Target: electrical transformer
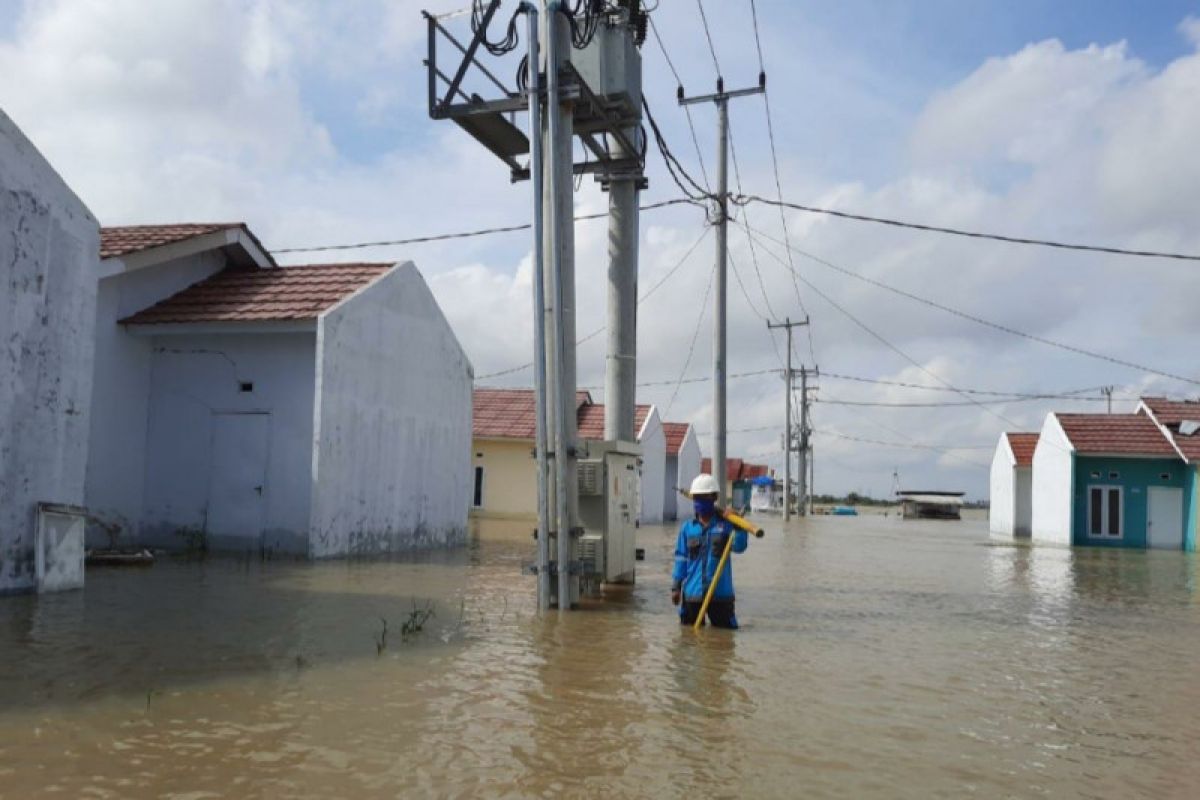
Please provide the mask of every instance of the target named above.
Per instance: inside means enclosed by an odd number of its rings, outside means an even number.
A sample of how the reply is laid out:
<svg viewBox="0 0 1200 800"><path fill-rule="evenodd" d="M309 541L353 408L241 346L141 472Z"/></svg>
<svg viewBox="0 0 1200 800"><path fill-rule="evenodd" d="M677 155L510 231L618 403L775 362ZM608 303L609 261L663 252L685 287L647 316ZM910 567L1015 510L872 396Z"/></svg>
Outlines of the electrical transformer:
<svg viewBox="0 0 1200 800"><path fill-rule="evenodd" d="M640 446L633 443L613 441L587 443L587 455L578 461L579 511L583 534L577 541L577 557L581 577L594 591L600 582L615 583L632 583L634 579L636 550L636 535L640 505Z"/></svg>
<svg viewBox="0 0 1200 800"><path fill-rule="evenodd" d="M592 92L610 104L622 117L638 118L641 112L641 55L631 36L618 25L600 24L588 46L571 52L571 63Z"/></svg>

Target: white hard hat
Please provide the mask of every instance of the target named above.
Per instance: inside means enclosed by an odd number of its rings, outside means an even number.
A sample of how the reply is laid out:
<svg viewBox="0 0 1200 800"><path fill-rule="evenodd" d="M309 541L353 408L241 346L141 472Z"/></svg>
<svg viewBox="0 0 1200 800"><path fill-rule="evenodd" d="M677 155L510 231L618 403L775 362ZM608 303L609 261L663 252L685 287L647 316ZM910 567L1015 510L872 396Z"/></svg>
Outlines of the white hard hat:
<svg viewBox="0 0 1200 800"><path fill-rule="evenodd" d="M690 488L690 495L718 494L720 490L717 482L712 475L701 473L693 481Z"/></svg>

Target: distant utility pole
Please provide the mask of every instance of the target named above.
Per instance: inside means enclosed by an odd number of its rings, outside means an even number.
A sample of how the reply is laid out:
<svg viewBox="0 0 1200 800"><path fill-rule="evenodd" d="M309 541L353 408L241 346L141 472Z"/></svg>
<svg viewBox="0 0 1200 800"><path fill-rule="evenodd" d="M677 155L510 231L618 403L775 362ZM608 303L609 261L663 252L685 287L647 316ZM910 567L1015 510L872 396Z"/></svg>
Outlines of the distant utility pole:
<svg viewBox="0 0 1200 800"><path fill-rule="evenodd" d="M811 371L802 366L800 371L801 383L801 417L799 437L800 441L798 450L800 483L798 503L801 515L805 514L807 506L810 485L808 481L808 469L811 446L811 428L809 422L809 410L810 406L809 389L808 380L809 376L819 377L819 371L816 367Z"/></svg>
<svg viewBox="0 0 1200 800"><path fill-rule="evenodd" d="M792 328L809 325L809 320L793 322L787 317L783 323L775 323L767 322L768 331L781 328L786 329L787 345L786 367L784 376L785 386L784 477L784 521L789 520L791 515L791 453L793 449L791 397L794 373L792 367ZM802 504L799 510L800 515L804 516L804 510ZM803 486L803 475L800 482Z"/></svg>
<svg viewBox="0 0 1200 800"><path fill-rule="evenodd" d="M716 93L687 98L679 87L678 104L685 105L714 102L718 111L718 155L717 186L715 202L717 216L716 261L716 288L714 304L714 331L713 370L714 376L712 465L720 486L719 500L723 505L727 499L725 475L726 455L726 379L727 375L726 352L727 258L728 190L728 101L733 98L763 93L765 89L765 74L760 74L759 84L755 87L725 92L722 78L718 76Z"/></svg>
<svg viewBox="0 0 1200 800"><path fill-rule="evenodd" d="M1112 413L1112 395L1114 390L1114 386L1103 386L1101 392L1106 396L1107 402L1107 413L1111 415Z"/></svg>

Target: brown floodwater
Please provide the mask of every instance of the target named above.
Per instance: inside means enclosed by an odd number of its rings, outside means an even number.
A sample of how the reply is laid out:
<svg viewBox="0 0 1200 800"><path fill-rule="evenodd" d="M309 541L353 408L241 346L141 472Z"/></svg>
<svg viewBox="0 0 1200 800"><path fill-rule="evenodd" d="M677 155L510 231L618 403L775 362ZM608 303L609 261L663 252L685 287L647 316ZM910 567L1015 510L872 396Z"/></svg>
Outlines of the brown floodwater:
<svg viewBox="0 0 1200 800"><path fill-rule="evenodd" d="M649 527L640 534L648 553L635 586L577 613L536 615L533 579L520 571L531 555L528 524L484 523L464 550L389 562L163 561L148 569L89 570L83 593L0 598L0 797L645 797L1021 797L1200 797L1200 623L1196 557L1187 553L1032 548L989 541L983 522L910 522L866 516L797 521L786 532L777 518L735 563L740 632L681 630L668 599L673 530ZM415 608L434 610L420 631L404 633Z"/></svg>

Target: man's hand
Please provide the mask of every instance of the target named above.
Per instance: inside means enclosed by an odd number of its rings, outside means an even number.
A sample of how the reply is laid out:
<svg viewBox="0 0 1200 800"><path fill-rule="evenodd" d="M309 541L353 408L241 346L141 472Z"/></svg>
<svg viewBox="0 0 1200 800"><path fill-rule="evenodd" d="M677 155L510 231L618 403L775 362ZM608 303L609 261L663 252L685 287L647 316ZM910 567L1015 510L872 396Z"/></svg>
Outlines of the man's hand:
<svg viewBox="0 0 1200 800"><path fill-rule="evenodd" d="M671 597L672 605L677 606L681 603L681 589L671 589Z"/></svg>

